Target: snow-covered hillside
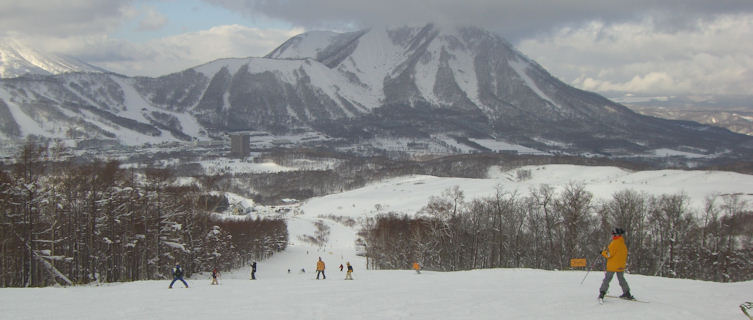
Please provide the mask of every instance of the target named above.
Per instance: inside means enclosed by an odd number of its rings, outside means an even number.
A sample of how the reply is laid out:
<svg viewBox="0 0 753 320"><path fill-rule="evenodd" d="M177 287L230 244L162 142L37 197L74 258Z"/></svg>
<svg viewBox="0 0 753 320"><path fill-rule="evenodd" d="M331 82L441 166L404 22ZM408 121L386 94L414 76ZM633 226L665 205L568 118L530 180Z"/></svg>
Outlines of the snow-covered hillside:
<svg viewBox="0 0 753 320"><path fill-rule="evenodd" d="M8 38L2 38L0 41L0 78L9 78L21 76L26 74L45 75L59 74L71 72L106 72L105 70L88 64L74 58L66 57L47 53L43 53L39 51L24 45L16 40Z"/></svg>
<svg viewBox="0 0 753 320"><path fill-rule="evenodd" d="M732 194L740 194L745 201L753 202L753 176L730 172L714 171L685 171L679 170L631 171L614 167L592 167L572 165L545 165L543 166L528 166L510 171L501 171L497 168L491 169L487 179L445 178L429 176L413 176L390 179L355 190L313 199L303 204L303 209L307 214L358 217L377 214L375 206L379 205L381 212L393 211L412 215L428 203L429 197L441 195L443 191L455 186L459 187L464 193L467 200L494 195L498 186L509 192L517 192L523 196L533 189L545 183L559 191L570 183L582 183L589 192L593 193L596 200L607 200L616 192L628 189L655 195L684 193L689 197L691 208L698 210L702 209L706 196ZM530 170L532 178L520 181L516 177L517 170Z"/></svg>
<svg viewBox="0 0 753 320"><path fill-rule="evenodd" d="M256 281L250 281L248 267L223 274L219 286L210 286L207 274L195 275L188 281L191 287L185 290L179 283L173 290L167 290L169 281L150 281L69 288L0 289L0 309L4 318L13 319L226 319L499 319L571 319L575 320L632 319L745 319L737 305L753 299L753 281L737 283L718 283L637 275L626 276L633 294L647 303L608 299L604 305L598 305L596 298L603 274L599 271L548 271L525 269L499 269L456 272L423 272L419 275L409 270L378 271L366 269L366 259L356 255L355 239L358 225L351 227L324 216L332 215L356 218L376 214L375 204L383 209L411 214L425 204L429 197L438 195L451 186L459 186L469 199L493 193L496 186L501 184L506 190L523 192L544 183L559 189L571 182L582 183L598 198L609 197L615 190L632 189L652 194L671 194L686 192L695 207L707 195L718 193L742 193L749 201L753 187L753 176L723 172L687 171L671 170L636 172L610 167L587 167L564 165L522 167L531 171L531 178L521 182L515 179L517 170L506 172L492 169L487 179L466 179L413 176L390 179L355 190L310 200L302 204L295 214L288 216L289 244L287 250L259 263ZM322 222L330 228L327 244L323 247L313 246L301 240L299 236L315 234L315 222ZM319 256L327 263L327 280L315 280L314 266ZM347 262L354 265L354 281L344 281L344 274L336 267ZM616 279L610 289L610 294L620 294Z"/></svg>

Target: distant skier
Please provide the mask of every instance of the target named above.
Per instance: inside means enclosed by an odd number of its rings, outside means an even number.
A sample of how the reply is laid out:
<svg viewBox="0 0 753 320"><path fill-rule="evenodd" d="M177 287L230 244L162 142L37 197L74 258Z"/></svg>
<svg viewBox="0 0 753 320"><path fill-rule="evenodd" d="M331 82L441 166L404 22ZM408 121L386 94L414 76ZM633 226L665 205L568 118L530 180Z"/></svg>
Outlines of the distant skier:
<svg viewBox="0 0 753 320"><path fill-rule="evenodd" d="M342 273L344 267L342 266L344 265L340 264L339 268Z"/></svg>
<svg viewBox="0 0 753 320"><path fill-rule="evenodd" d="M326 276L324 272L325 268L325 263L323 262L321 257L319 257L319 259L317 262L316 268L317 274L317 278L315 279L319 280L320 273L322 275L323 279L326 279Z"/></svg>
<svg viewBox="0 0 753 320"><path fill-rule="evenodd" d="M256 280L255 275L255 274L257 270L257 263L254 261L251 265L251 276L250 280Z"/></svg>
<svg viewBox="0 0 753 320"><path fill-rule="evenodd" d="M347 271L346 275L345 280L353 280L352 275L353 269L352 265L348 262L347 263Z"/></svg>
<svg viewBox="0 0 753 320"><path fill-rule="evenodd" d="M173 279L169 286L169 289L172 289L174 283L178 280L180 280L185 286L187 288L189 287L187 283L183 278L184 274L184 271L179 264L176 263L175 267L172 270Z"/></svg>
<svg viewBox="0 0 753 320"><path fill-rule="evenodd" d="M606 273L600 288L599 300L602 301L608 290L609 284L616 272L618 280L623 292L620 298L631 300L635 300L635 298L631 295L629 286L624 277L624 272L627 260L628 252L623 235L624 235L624 230L620 228L615 228L612 232L613 238L606 250L604 250L600 253L606 258Z"/></svg>
<svg viewBox="0 0 753 320"><path fill-rule="evenodd" d="M419 264L418 262L414 262L412 268L417 272L415 273L420 274L420 269L421 269Z"/></svg>
<svg viewBox="0 0 753 320"><path fill-rule="evenodd" d="M211 285L218 285L218 283L219 271L216 269L218 268L214 268L212 272L212 278Z"/></svg>

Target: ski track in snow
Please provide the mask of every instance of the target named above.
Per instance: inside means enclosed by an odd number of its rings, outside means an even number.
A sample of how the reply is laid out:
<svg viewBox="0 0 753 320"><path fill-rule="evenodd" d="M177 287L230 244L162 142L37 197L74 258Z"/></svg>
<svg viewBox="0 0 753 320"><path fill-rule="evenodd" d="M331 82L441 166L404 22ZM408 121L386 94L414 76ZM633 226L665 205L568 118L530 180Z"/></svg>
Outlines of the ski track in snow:
<svg viewBox="0 0 753 320"><path fill-rule="evenodd" d="M211 286L208 273L193 275L188 281L191 287L187 290L179 283L168 291L169 280L120 283L63 288L0 288L0 310L3 319L234 319L433 319L556 319L560 320L647 319L745 319L737 305L752 298L753 282L723 283L633 275L626 275L634 296L649 303L640 303L611 299L600 305L596 298L603 275L602 271L549 271L529 269L493 269L453 272L424 271L419 275L410 270L366 270L366 260L355 253L356 230L320 216L328 214L357 217L376 214L373 202L387 208L408 213L424 204L427 198L457 184L464 191L468 200L484 193L495 182L510 181L514 173L491 170L489 179L468 179L415 176L390 179L356 190L310 200L300 205L304 214L288 217L289 245L287 250L258 263L257 280L251 281L248 267L221 274L220 286ZM653 192L665 190L663 186L697 184L706 191L745 189L753 184L753 176L719 172L700 172L671 170L635 172L609 167L553 166L531 166L532 177L528 182L518 184L521 188L546 182L558 187L572 181L621 185L623 180L654 185ZM299 235L314 235L316 221L323 221L330 229L329 242L321 249L299 240ZM326 280L315 280L315 265L319 256L327 263ZM343 281L345 273L339 271L338 266L349 261L354 267L354 281ZM609 294L620 295L619 285L613 279ZM605 191L594 197L609 196Z"/></svg>

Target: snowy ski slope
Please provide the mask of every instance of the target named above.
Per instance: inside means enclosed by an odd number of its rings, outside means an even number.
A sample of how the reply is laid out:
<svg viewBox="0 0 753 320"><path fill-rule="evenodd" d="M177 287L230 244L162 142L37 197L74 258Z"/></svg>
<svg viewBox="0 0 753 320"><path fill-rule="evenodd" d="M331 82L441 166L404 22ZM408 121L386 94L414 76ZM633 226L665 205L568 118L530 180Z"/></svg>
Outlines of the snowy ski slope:
<svg viewBox="0 0 753 320"><path fill-rule="evenodd" d="M0 289L0 319L229 319L455 319L555 319L559 320L648 319L746 319L738 307L741 302L753 300L753 282L723 283L633 275L626 275L633 294L648 304L613 299L600 306L596 299L603 272L592 272L584 279L586 271L549 271L526 269L500 269L457 272L423 272L419 275L409 270L381 271L366 270L364 258L356 256L354 242L357 230L320 216L330 214L357 217L376 213L374 205L378 203L389 210L410 213L423 205L429 197L455 185L464 190L467 199L492 193L496 185L503 183L506 189L523 191L545 182L557 188L580 180L598 198L611 195L614 190L629 188L656 194L684 192L696 202L697 198L713 193L750 193L753 189L753 176L720 172L658 171L632 172L612 167L531 166L533 178L522 182L513 181L514 172L492 171L489 179L465 179L418 176L389 179L360 189L310 200L300 205L304 214L289 217L290 245L286 251L258 264L257 281L250 281L248 267L223 274L219 286L210 286L208 274L187 279L192 288L185 289L178 283L173 290L167 290L168 280L63 288ZM328 244L323 248L313 247L297 239L299 235L312 235L315 221L322 221L331 228ZM314 266L319 256L327 263L327 280L315 280ZM354 281L343 281L345 274L336 267L349 261L355 266ZM609 294L620 294L619 284L614 279Z"/></svg>

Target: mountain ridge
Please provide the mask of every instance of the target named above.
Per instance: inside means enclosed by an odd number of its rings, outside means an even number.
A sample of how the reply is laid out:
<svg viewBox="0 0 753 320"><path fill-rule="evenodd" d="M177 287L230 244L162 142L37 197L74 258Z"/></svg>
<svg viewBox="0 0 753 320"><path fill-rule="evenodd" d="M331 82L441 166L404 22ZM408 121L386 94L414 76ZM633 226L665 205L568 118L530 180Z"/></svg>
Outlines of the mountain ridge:
<svg viewBox="0 0 753 320"><path fill-rule="evenodd" d="M76 72L86 72L105 73L109 71L102 68L94 66L72 57L42 52L36 49L31 48L14 39L6 38L0 41L0 78L13 78L29 74L34 75L52 75Z"/></svg>
<svg viewBox="0 0 753 320"><path fill-rule="evenodd" d="M111 74L75 74L0 80L0 111L12 115L19 130L8 124L0 127L5 138L18 138L31 134L68 139L113 139L126 144L151 142L214 139L223 132L240 130L268 132L281 135L297 132L318 132L347 145L369 143L375 139L403 137L431 145L444 145L448 136L502 141L548 152L612 155L646 154L656 149L669 148L706 155L739 156L753 152L752 139L721 129L689 122L672 121L640 115L600 95L574 88L555 78L539 64L527 57L498 35L475 27L450 27L429 24L419 27L375 28L345 33L315 31L294 36L261 58L221 59L157 78L127 77ZM29 129L29 119L37 124L36 133Z"/></svg>

